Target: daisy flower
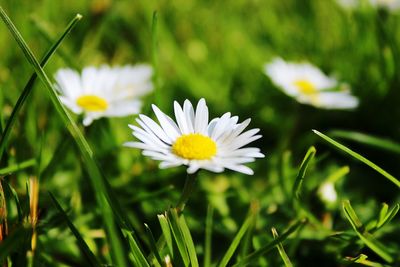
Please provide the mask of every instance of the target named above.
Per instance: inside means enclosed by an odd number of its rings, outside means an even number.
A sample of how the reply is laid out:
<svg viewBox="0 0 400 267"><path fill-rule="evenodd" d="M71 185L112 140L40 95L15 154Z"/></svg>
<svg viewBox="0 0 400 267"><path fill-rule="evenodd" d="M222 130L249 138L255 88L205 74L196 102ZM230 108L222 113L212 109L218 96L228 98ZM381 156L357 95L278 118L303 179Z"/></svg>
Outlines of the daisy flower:
<svg viewBox="0 0 400 267"><path fill-rule="evenodd" d="M356 8L359 4L358 0L337 0L337 3L343 7L348 9L352 9Z"/></svg>
<svg viewBox="0 0 400 267"><path fill-rule="evenodd" d="M257 158L262 158L264 157L259 148L251 147L242 148L246 145L262 137L257 134L260 129L253 129L243 132L245 128L250 124L250 118L238 124L239 117L235 116L231 116L229 112L220 117L209 121L209 115L208 108L204 99L201 99L198 103L195 111L190 101L185 100L182 108L175 100L174 109L176 122L154 105L152 107L159 123L157 123L145 115L140 115L136 120L140 127L132 125L128 125L133 131L133 135L141 142L127 142L125 146L142 149L143 155L151 157L152 159L161 161L160 168L166 168L184 165L188 166L187 171L190 175L200 169L204 169L218 173L224 171L225 168L240 172L245 174L252 175L253 171L248 167L243 164L252 162Z"/></svg>
<svg viewBox="0 0 400 267"><path fill-rule="evenodd" d="M320 70L314 66L308 63L294 63L286 62L280 58L276 58L271 63L265 64L265 73L277 87L281 88L284 93L296 99L299 103L312 105L318 108L333 109L350 109L358 106L358 99L352 95L348 90L337 91L333 90L338 86L337 80L327 76Z"/></svg>
<svg viewBox="0 0 400 267"><path fill-rule="evenodd" d="M376 8L380 8L394 11L400 8L400 0L370 0L368 1L370 5ZM363 2L360 0L337 0L338 3L345 8L352 9L359 8L361 7Z"/></svg>
<svg viewBox="0 0 400 267"><path fill-rule="evenodd" d="M129 65L120 67L112 67L105 65L98 67L89 66L83 69L81 74L74 70L66 68L58 70L55 75L56 85L60 94L60 101L72 111L77 114L84 114L83 124L86 126L90 125L93 121L102 117L121 117L139 113L141 108L141 101L137 98L150 92L153 87L151 82L152 68L147 65L139 65L133 66Z"/></svg>
<svg viewBox="0 0 400 267"><path fill-rule="evenodd" d="M390 10L395 10L400 8L400 0L370 0L371 5L376 7L378 8L382 8Z"/></svg>

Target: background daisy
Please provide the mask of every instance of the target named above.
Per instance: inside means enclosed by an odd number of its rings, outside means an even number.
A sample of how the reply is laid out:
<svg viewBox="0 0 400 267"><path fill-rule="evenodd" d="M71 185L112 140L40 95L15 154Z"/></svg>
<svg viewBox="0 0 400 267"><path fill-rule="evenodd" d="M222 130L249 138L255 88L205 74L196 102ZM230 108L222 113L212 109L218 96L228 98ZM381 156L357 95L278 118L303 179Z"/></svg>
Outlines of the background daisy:
<svg viewBox="0 0 400 267"><path fill-rule="evenodd" d="M147 65L143 65L116 67L112 67L105 65L98 67L89 66L83 69L81 74L74 70L70 69L61 69L56 72L55 77L60 95L60 101L76 114L84 114L83 124L86 126L90 125L92 121L101 117L120 117L139 113L141 108L141 101L137 98L150 92L153 88L151 81L152 73L152 68Z"/></svg>
<svg viewBox="0 0 400 267"><path fill-rule="evenodd" d="M195 111L190 101L186 100L182 108L175 100L174 105L176 123L168 116L161 111L157 106L153 105L153 110L160 124L158 124L148 117L144 115L140 115L136 120L141 127L130 125L129 126L133 131L133 135L142 142L129 142L124 145L130 147L143 149L143 154L152 158L152 159L162 161L159 168L167 168L182 165L188 165L187 173L195 173L200 168L215 172L222 172L225 168L251 175L253 174L253 170L242 164L255 161L255 159L264 157L258 148L253 147L243 148L242 147L260 138L262 135L256 135L260 129L253 129L243 132L245 128L250 124L250 118L241 123L238 123L238 116L232 116L229 112L218 118L213 119L209 123L209 115L208 108L204 99L201 99L198 103Z"/></svg>
<svg viewBox="0 0 400 267"><path fill-rule="evenodd" d="M319 108L334 109L350 109L358 106L358 99L352 95L348 90L337 91L338 83L336 79L327 76L320 70L314 66L308 63L295 63L287 62L280 58L276 58L272 62L265 65L265 74L269 76L273 83L288 95L294 98L299 102L305 104L309 104Z"/></svg>

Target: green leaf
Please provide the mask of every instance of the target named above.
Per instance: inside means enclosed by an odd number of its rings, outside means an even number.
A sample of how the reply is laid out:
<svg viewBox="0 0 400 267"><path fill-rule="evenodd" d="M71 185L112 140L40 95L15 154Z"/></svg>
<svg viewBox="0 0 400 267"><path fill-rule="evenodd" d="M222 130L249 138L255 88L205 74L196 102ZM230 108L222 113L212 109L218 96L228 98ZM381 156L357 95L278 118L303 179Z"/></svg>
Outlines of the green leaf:
<svg viewBox="0 0 400 267"><path fill-rule="evenodd" d="M360 161L364 163L385 177L392 182L398 187L400 188L400 181L390 174L372 162L356 152L339 143L336 141L321 133L318 131L314 130L312 131L323 139L337 148L345 152Z"/></svg>
<svg viewBox="0 0 400 267"><path fill-rule="evenodd" d="M67 224L69 228L74 235L77 240L77 243L87 262L90 266L102 266L90 249L84 240L82 236L67 215L52 193L49 192L49 194L53 203L58 210L60 215Z"/></svg>
<svg viewBox="0 0 400 267"><path fill-rule="evenodd" d="M400 154L400 144L396 143L391 140L373 136L358 132L336 130L331 132L332 136L357 142L379 148L388 151Z"/></svg>
<svg viewBox="0 0 400 267"><path fill-rule="evenodd" d="M371 234L366 231L361 222L358 218L356 214L349 201L343 201L343 209L346 217L349 222L356 233L359 237L362 242L378 255L383 259L389 263L394 262L392 257L383 245L378 242Z"/></svg>
<svg viewBox="0 0 400 267"><path fill-rule="evenodd" d="M293 266L289 258L286 253L282 244L283 243L278 243L276 246L283 261L286 267L293 267ZM279 237L277 230L273 227L271 230L274 238L275 239Z"/></svg>
<svg viewBox="0 0 400 267"><path fill-rule="evenodd" d="M314 157L316 153L316 151L315 147L311 146L308 150L302 162L297 176L294 183L292 193L293 197L298 200L300 197L301 190L307 168L310 162Z"/></svg>
<svg viewBox="0 0 400 267"><path fill-rule="evenodd" d="M12 128L17 118L18 114L26 100L32 90L36 80L38 74L33 73L30 78L28 82L24 88L15 105L0 138L0 160L1 160L6 145ZM45 66L49 60L59 47L62 42L68 34L82 17L82 16L78 14L71 21L66 28L63 33L58 39L50 48L46 53L42 60L40 64L41 68Z"/></svg>
<svg viewBox="0 0 400 267"><path fill-rule="evenodd" d="M306 219L305 221L304 219L297 222L281 235L263 247L250 254L234 265L232 266L236 267L241 266L246 266L257 259L271 250L277 245L281 243L287 239L289 235L296 231L298 229L306 223Z"/></svg>
<svg viewBox="0 0 400 267"><path fill-rule="evenodd" d="M224 255L217 266L219 267L223 267L227 266L233 255L240 243L244 235L253 222L256 215L256 214L255 210L251 209L249 215L243 224L234 238L233 241Z"/></svg>

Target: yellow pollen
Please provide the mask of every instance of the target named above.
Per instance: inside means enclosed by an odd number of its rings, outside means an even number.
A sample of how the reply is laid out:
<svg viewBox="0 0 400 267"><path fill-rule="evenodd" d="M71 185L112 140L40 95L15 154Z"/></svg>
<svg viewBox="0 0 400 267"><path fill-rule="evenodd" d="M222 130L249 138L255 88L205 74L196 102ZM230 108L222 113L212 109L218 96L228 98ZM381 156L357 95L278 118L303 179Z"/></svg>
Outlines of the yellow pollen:
<svg viewBox="0 0 400 267"><path fill-rule="evenodd" d="M186 134L188 135L183 135L176 140L172 147L172 151L177 155L183 158L193 160L202 160L211 159L215 155L217 151L217 147L215 142L210 138L206 136L199 134Z"/></svg>
<svg viewBox="0 0 400 267"><path fill-rule="evenodd" d="M105 111L107 109L108 105L107 101L104 99L95 95L86 95L79 97L76 101L76 103L86 111L97 112Z"/></svg>
<svg viewBox="0 0 400 267"><path fill-rule="evenodd" d="M317 93L317 90L314 85L310 82L306 80L298 80L294 82L294 85L297 86L298 90L303 93L307 95L311 95Z"/></svg>

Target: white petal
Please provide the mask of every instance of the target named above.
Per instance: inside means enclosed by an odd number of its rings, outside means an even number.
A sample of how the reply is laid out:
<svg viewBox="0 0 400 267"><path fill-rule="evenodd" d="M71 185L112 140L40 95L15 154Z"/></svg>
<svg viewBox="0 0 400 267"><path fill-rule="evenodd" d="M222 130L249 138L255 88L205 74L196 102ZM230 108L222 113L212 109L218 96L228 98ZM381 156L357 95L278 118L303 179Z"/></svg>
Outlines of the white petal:
<svg viewBox="0 0 400 267"><path fill-rule="evenodd" d="M117 103L113 103L113 105L107 109L107 110L104 114L105 116L110 117L121 117L139 113L142 105L141 101L135 99L133 100L128 100L120 101Z"/></svg>
<svg viewBox="0 0 400 267"><path fill-rule="evenodd" d="M153 111L154 111L161 126L164 130L167 135L173 140L175 140L181 135L178 127L169 116L165 115L157 106L153 105L152 104Z"/></svg>
<svg viewBox="0 0 400 267"><path fill-rule="evenodd" d="M348 93L336 92L325 92L318 94L317 103L318 107L329 109L352 109L357 107L359 103L358 99L352 95Z"/></svg>
<svg viewBox="0 0 400 267"><path fill-rule="evenodd" d="M71 69L61 69L56 72L55 77L56 83L57 81L59 91L67 97L71 99L75 99L75 98L83 93L82 90L81 81L79 73Z"/></svg>
<svg viewBox="0 0 400 267"><path fill-rule="evenodd" d="M230 135L225 137L224 140L221 140L221 145L228 144L233 140L240 134L241 134L244 129L250 124L251 120L250 118L248 119L247 119L241 123L237 125Z"/></svg>
<svg viewBox="0 0 400 267"><path fill-rule="evenodd" d="M144 128L145 128L147 132L152 132L159 138L164 142L168 144L172 144L172 140L171 139L164 131L159 125L150 118L145 115L139 114L140 119L136 119L137 122Z"/></svg>
<svg viewBox="0 0 400 267"><path fill-rule="evenodd" d="M185 115L181 107L177 101L174 101L174 110L176 121L181 132L181 133L185 135L190 133L189 127L186 120Z"/></svg>
<svg viewBox="0 0 400 267"><path fill-rule="evenodd" d="M174 167L176 167L182 165L182 162L178 161L162 161L159 165L160 168L163 169Z"/></svg>
<svg viewBox="0 0 400 267"><path fill-rule="evenodd" d="M215 140L219 138L224 132L226 128L230 121L231 112L227 112L220 118L218 120L210 137Z"/></svg>
<svg viewBox="0 0 400 267"><path fill-rule="evenodd" d="M189 166L187 169L187 173L192 174L196 172L200 167L199 165L194 162L191 162L190 161Z"/></svg>
<svg viewBox="0 0 400 267"><path fill-rule="evenodd" d="M130 128L134 130L133 135L143 142L152 145L150 144L154 144L162 148L169 148L169 146L164 143L156 136L151 132L147 132L144 130L140 128L133 125L129 125Z"/></svg>
<svg viewBox="0 0 400 267"><path fill-rule="evenodd" d="M224 166L225 168L230 169L234 171L240 172L248 175L253 175L254 173L254 171L248 167L243 165L228 165Z"/></svg>
<svg viewBox="0 0 400 267"><path fill-rule="evenodd" d="M81 108L73 101L69 98L67 98L63 96L59 96L59 98L62 103L63 104L73 112L77 114L81 114L83 112L82 108Z"/></svg>
<svg viewBox="0 0 400 267"><path fill-rule="evenodd" d="M190 101L189 100L185 100L184 102L183 109L185 116L185 118L187 123L188 129L190 133L194 133L194 112L193 107Z"/></svg>
<svg viewBox="0 0 400 267"><path fill-rule="evenodd" d="M83 120L83 125L86 127L90 125L93 121L93 118L89 116L85 116Z"/></svg>
<svg viewBox="0 0 400 267"><path fill-rule="evenodd" d="M198 103L196 108L195 119L195 125L194 130L196 133L200 133L206 135L207 133L208 119L209 115L208 108L204 99L203 97Z"/></svg>
<svg viewBox="0 0 400 267"><path fill-rule="evenodd" d="M232 151L242 147L262 137L261 135L256 135L249 138L238 138L233 141L230 145L226 147L226 151Z"/></svg>

